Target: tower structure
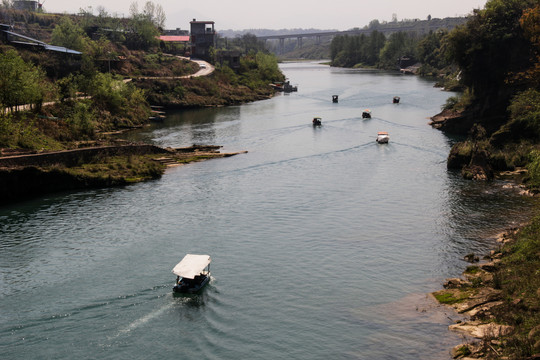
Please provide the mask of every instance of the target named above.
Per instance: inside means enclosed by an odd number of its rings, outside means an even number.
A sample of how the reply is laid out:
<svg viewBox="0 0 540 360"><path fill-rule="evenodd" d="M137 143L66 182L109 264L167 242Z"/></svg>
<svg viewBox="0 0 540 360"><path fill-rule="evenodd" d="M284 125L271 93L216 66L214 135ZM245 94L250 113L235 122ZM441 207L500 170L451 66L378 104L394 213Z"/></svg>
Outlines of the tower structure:
<svg viewBox="0 0 540 360"><path fill-rule="evenodd" d="M216 34L213 21L198 21L194 19L190 22L191 28L191 51L192 57L195 57L207 60L210 60L210 48L215 47L216 41Z"/></svg>

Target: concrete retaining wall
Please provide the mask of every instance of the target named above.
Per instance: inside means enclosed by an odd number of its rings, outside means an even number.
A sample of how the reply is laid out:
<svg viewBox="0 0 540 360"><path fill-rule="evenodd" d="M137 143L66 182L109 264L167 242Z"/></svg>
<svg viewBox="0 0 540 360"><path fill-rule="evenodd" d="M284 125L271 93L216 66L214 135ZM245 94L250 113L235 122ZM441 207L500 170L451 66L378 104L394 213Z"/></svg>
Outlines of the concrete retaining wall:
<svg viewBox="0 0 540 360"><path fill-rule="evenodd" d="M0 157L0 168L8 168L34 166L49 166L57 164L61 164L69 167L86 162L90 162L94 159L114 156L137 155L152 154L169 153L165 149L152 145L142 144L144 145L105 146L107 147L88 148L47 153L40 154L24 155L5 157Z"/></svg>

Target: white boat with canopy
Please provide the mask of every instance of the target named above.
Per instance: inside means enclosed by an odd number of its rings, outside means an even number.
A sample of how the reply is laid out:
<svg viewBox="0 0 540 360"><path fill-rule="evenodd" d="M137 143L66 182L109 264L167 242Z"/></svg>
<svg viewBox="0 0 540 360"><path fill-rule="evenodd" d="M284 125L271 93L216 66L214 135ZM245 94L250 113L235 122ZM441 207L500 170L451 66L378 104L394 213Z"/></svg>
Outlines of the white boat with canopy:
<svg viewBox="0 0 540 360"><path fill-rule="evenodd" d="M174 292L185 293L196 293L209 282L210 276L210 265L211 259L209 255L204 255L188 254L173 268L172 272L177 276L176 283L173 289Z"/></svg>
<svg viewBox="0 0 540 360"><path fill-rule="evenodd" d="M378 132L378 134L376 140L379 143L388 143L389 141L389 136L388 132Z"/></svg>

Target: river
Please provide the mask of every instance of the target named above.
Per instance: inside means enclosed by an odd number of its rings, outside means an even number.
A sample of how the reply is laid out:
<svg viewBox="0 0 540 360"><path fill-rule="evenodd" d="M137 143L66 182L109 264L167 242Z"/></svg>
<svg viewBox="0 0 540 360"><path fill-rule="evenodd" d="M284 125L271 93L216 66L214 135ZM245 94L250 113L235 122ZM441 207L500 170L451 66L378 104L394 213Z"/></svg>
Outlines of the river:
<svg viewBox="0 0 540 360"><path fill-rule="evenodd" d="M433 81L412 76L368 70L335 69L316 63L283 63L282 69L300 91L236 107L170 112L164 123L127 134L126 138L175 147L203 144L224 145L223 151L249 151L245 154L172 168L159 180L118 188L62 193L0 207L0 352L2 359L265 359L449 359L448 350L461 340L446 328L458 316L432 302L425 294L440 289L445 278L459 275L467 265L462 259L468 253L484 254L495 246L494 236L503 229L524 220L533 203L499 181L487 183L464 181L457 173L446 171L446 159L454 140L426 124L451 94L433 87ZM174 297L171 291L175 278L170 269L187 253L212 255L212 280L200 295ZM389 131L390 144L376 144L377 131ZM310 122L314 116L322 117L322 126L314 128ZM369 107L374 117L362 120L361 112ZM391 104L394 95L401 96L401 104ZM333 94L340 95L337 105L330 100Z"/></svg>

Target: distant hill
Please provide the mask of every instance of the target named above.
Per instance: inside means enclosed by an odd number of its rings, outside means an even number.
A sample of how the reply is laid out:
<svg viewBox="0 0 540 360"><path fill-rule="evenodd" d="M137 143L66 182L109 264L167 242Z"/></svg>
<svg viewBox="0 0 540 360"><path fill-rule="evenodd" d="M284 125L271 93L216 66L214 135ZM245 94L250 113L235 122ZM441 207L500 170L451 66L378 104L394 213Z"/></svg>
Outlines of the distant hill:
<svg viewBox="0 0 540 360"><path fill-rule="evenodd" d="M395 21L389 22L376 20L372 20L369 24L361 28L357 27L345 31L352 35L356 33L370 33L376 30L384 33L388 36L389 33L403 31L420 35L428 34L431 31L435 31L439 29L445 29L450 30L458 26L463 24L467 21L467 17L448 17L443 19L437 18L428 18L427 20L413 19L405 19L401 21ZM298 46L298 39L285 39L282 49L278 49L276 41L270 41L266 44L269 50L277 55L282 59L311 59L315 60L328 59L330 55L330 51L331 37L322 37L320 43L316 43L315 39L306 38L302 39L302 46ZM335 29L328 29L324 30L311 28L307 29L295 28L297 29L281 29L277 30L265 29L225 30L219 30L219 36L226 38L231 38L240 37L247 34L251 34L260 37L265 36L288 35L322 33L340 31Z"/></svg>
<svg viewBox="0 0 540 360"><path fill-rule="evenodd" d="M415 31L420 33L429 32L430 29L436 29L440 28L451 29L465 23L467 19L466 17L448 17L443 19L437 18L430 18L429 20L411 19L406 19L399 21L388 22L386 21L372 20L369 24L362 27L354 27L345 31L355 31L376 30L384 32L387 30L399 31L400 28L409 31ZM340 31L336 29L319 29L311 28L307 29L299 28L291 29L254 29L234 30L230 29L226 30L219 30L220 37L233 38L248 34L252 34L256 36L268 36L283 35L333 32Z"/></svg>
<svg viewBox="0 0 540 360"><path fill-rule="evenodd" d="M294 29L281 29L277 30L273 29L255 29L233 30L218 30L220 37L232 38L239 37L246 34L252 34L256 36L286 35L293 34L301 34L322 32L326 32L339 31L335 29L320 30L322 29L306 29L296 28Z"/></svg>

